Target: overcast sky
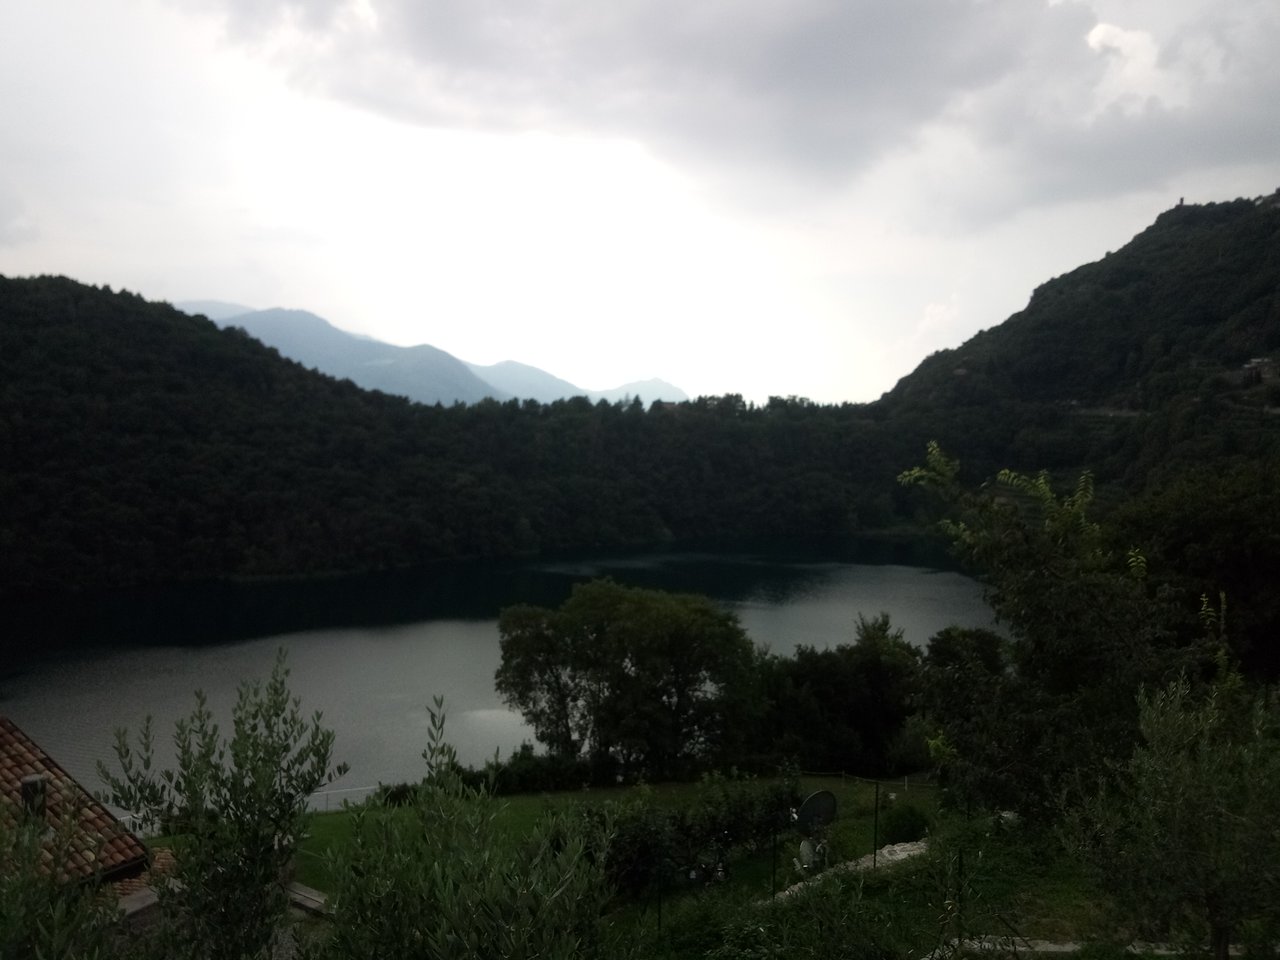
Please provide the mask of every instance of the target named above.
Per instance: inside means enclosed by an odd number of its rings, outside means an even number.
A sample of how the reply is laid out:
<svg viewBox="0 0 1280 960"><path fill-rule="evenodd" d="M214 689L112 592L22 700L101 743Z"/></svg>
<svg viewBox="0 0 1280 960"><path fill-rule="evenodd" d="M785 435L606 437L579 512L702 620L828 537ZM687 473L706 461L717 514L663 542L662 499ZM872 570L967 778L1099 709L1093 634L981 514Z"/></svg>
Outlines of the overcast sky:
<svg viewBox="0 0 1280 960"><path fill-rule="evenodd" d="M472 363L523 360L590 389L658 376L696 394L800 395L824 402L875 399L931 351L955 345L1024 306L1035 285L1121 246L1170 205L1266 194L1280 188L1280 3L1270 0L212 0L5 0L0 5L0 274L56 273L165 300L210 299L312 310L339 326L400 344L430 343Z"/></svg>

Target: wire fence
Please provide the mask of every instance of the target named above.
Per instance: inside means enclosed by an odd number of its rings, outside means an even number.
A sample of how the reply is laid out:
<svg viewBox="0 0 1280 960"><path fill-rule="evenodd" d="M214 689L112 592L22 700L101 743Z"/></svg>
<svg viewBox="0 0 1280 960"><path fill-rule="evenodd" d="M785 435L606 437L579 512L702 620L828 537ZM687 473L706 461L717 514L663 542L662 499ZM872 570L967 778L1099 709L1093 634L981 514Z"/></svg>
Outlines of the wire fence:
<svg viewBox="0 0 1280 960"><path fill-rule="evenodd" d="M308 798L307 809L312 812L326 812L339 809L346 803L358 803L366 800L377 792L381 785L374 785L317 791Z"/></svg>
<svg viewBox="0 0 1280 960"><path fill-rule="evenodd" d="M383 784L317 791L308 798L307 809L312 812L327 812L341 809L346 803L359 803L376 794ZM839 778L843 781L864 783L870 785L878 784L893 789L900 787L905 793L917 788L934 789L939 785L922 775L893 778L869 778L841 771L816 771L800 770L799 775L803 777L826 778Z"/></svg>
<svg viewBox="0 0 1280 960"><path fill-rule="evenodd" d="M342 809L344 805L361 803L377 793L383 784L369 785L316 791L307 798L307 810L311 812L330 812ZM905 793L918 788L935 789L939 785L922 776L895 778L869 778L841 771L818 771L800 770L799 775L803 777L824 778L840 778L842 782L856 782L895 788L900 786ZM142 823L139 815L123 811L113 811L126 829L134 830Z"/></svg>
<svg viewBox="0 0 1280 960"><path fill-rule="evenodd" d="M901 786L905 793L912 788L921 788L936 789L939 785L927 775L905 776L898 778L870 778L848 773L844 771L814 771L800 770L799 775L803 777L828 778L838 777L843 781L849 781L891 787Z"/></svg>

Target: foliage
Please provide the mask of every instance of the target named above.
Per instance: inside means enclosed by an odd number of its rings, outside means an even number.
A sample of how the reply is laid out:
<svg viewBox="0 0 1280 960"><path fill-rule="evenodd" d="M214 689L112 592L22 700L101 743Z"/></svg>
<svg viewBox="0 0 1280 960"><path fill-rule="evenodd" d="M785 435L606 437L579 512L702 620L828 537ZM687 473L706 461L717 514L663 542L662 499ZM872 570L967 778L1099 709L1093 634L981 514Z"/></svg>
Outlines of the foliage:
<svg viewBox="0 0 1280 960"><path fill-rule="evenodd" d="M601 911L610 894L599 856L610 831L606 820L598 829L562 814L550 814L517 844L504 842L496 823L501 808L486 790L466 786L456 775L451 750L443 739L444 711L437 700L427 749L428 775L410 807L392 810L369 805L355 812L350 845L330 855L334 882L332 937L321 948L322 956L345 960L396 958L586 958L623 955L601 927Z"/></svg>
<svg viewBox="0 0 1280 960"><path fill-rule="evenodd" d="M930 639L924 659L922 708L935 729L929 745L934 760L941 770L947 793L954 803L967 806L974 804L992 809L1011 809L1020 804L1027 784L1034 784L1041 775L1032 743L1036 731L1023 720L1034 711L1027 685L1012 671L1008 640L985 629L948 627Z"/></svg>
<svg viewBox="0 0 1280 960"><path fill-rule="evenodd" d="M674 807L659 806L647 790L624 801L589 807L582 812L589 821L610 822L613 831L604 862L612 886L622 895L637 898L677 886L691 877L697 884L709 879L705 874L740 853L764 849L775 836L790 825L789 813L800 804L798 785L793 776L769 783L710 775L703 778L693 802Z"/></svg>
<svg viewBox="0 0 1280 960"><path fill-rule="evenodd" d="M946 632L931 646L925 674L937 686L926 699L942 735L937 742L944 769L954 774L949 783L968 802L1011 806L1025 813L1044 813L1063 782L1073 771L1128 755L1136 735L1135 694L1141 684L1159 679L1196 660L1197 650L1177 633L1186 620L1167 595L1151 587L1142 555L1132 552L1123 557L1109 547L1101 527L1086 516L1094 492L1090 475L1082 475L1071 494L1059 500L1044 473L1031 477L1003 470L993 483L974 494L957 483L958 465L930 443L925 466L903 473L902 483L933 487L956 516L941 523L960 556L983 576L988 601L1012 637L1006 647L977 631Z"/></svg>
<svg viewBox="0 0 1280 960"><path fill-rule="evenodd" d="M491 779L494 793L499 795L542 792L580 788L591 781L591 770L588 761L581 757L567 757L559 753L538 754L527 740L505 760L491 761L485 768Z"/></svg>
<svg viewBox="0 0 1280 960"><path fill-rule="evenodd" d="M224 740L202 693L197 692L195 709L175 727L176 767L159 771L153 769L153 737L150 717L143 725L134 750L124 729L117 731L116 752L119 776L100 763L99 770L113 804L138 814L143 822L173 831L174 882L157 886L162 916L160 934L170 955L213 960L239 960L267 956L285 917L288 903L284 887L303 827L308 796L346 770L330 765L334 734L321 726L318 712L307 722L287 686L288 673L282 648L268 681L242 684L232 714L232 735Z"/></svg>
<svg viewBox="0 0 1280 960"><path fill-rule="evenodd" d="M586 751L598 779L614 772L627 777L669 778L706 764L731 760L740 749L739 739L752 708L753 648L736 619L703 597L624 587L606 580L576 586L570 598L556 611L523 605L504 609L499 617L502 657L495 684L509 706L519 710L551 752L570 759Z"/></svg>
<svg viewBox="0 0 1280 960"><path fill-rule="evenodd" d="M49 869L48 861L56 862L75 848L75 815L66 816L50 829L46 823L25 823L21 812L0 811L0 956L8 960L42 960L65 957L80 960L109 960L117 955L116 926L119 914L111 895L90 882L70 882Z"/></svg>
<svg viewBox="0 0 1280 960"><path fill-rule="evenodd" d="M902 630L892 628L887 612L868 620L860 613L855 623L855 642L820 651L801 644L792 657L769 656L761 659L760 668L766 709L757 742L774 759L789 757L808 769L880 774L905 772L899 761L912 758L903 741L907 719L917 708L920 677L920 652L904 640Z"/></svg>
<svg viewBox="0 0 1280 960"><path fill-rule="evenodd" d="M1184 678L1140 698L1141 742L1126 765L1118 767L1098 791L1071 814L1072 834L1102 883L1145 937L1172 932L1197 949L1208 943L1217 960L1226 959L1230 943L1248 925L1269 944L1280 931L1280 838L1274 823L1280 804L1280 711L1273 691L1249 691L1237 675L1229 673L1201 694Z"/></svg>
<svg viewBox="0 0 1280 960"><path fill-rule="evenodd" d="M898 802L888 806L881 815L879 826L879 838L881 843L887 845L917 841L926 837L929 831L930 823L928 816L915 805L905 802Z"/></svg>
<svg viewBox="0 0 1280 960"><path fill-rule="evenodd" d="M1280 489L1275 482L1280 462L1253 450L1169 476L1157 473L1147 492L1120 505L1113 516L1116 524L1132 542L1139 543L1154 569L1169 571L1175 585L1191 596L1227 594L1232 604L1230 647L1247 675L1274 681L1280 678L1280 591L1276 590L1273 572L1280 564Z"/></svg>
<svg viewBox="0 0 1280 960"><path fill-rule="evenodd" d="M803 888L785 899L761 905L725 926L720 932L721 944L704 955L711 960L769 960L779 957L831 960L878 960L911 956L910 943L902 938L901 909L893 904L869 901L862 897L856 881L843 884L830 883Z"/></svg>

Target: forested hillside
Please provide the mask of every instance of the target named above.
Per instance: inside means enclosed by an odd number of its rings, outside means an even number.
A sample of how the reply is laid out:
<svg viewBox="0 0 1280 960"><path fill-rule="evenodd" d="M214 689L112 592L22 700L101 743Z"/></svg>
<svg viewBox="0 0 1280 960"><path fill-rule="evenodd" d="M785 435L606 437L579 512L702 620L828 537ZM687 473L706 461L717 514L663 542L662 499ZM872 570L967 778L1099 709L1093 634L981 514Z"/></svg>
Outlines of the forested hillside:
<svg viewBox="0 0 1280 960"><path fill-rule="evenodd" d="M0 279L0 589L4 594L156 582L382 569L438 559L672 544L845 543L856 532L921 523L922 502L893 481L935 440L960 463L966 482L979 482L1002 468L1051 470L1061 480L1090 469L1098 479L1099 502L1153 558L1153 568L1212 592L1224 587L1248 609L1247 632L1280 625L1280 606L1260 572L1280 561L1280 501L1271 484L1280 434L1280 196L1172 209L1122 249L1039 287L1024 310L957 348L932 355L877 403L825 406L789 397L754 406L733 395L672 404L489 401L446 407L414 404L310 372L245 335L136 296L58 278Z"/></svg>
<svg viewBox="0 0 1280 960"><path fill-rule="evenodd" d="M868 467L878 431L865 408L822 408L797 401L754 410L733 396L647 410L640 404L493 402L448 407L417 405L309 372L246 336L138 297L54 278L0 281L0 380L3 384L0 491L0 581L8 592L38 586L102 585L234 575L249 576L380 568L449 557L500 557L540 551L706 540L744 542L759 538L843 537L863 523L858 506L875 503ZM876 484L887 517L890 474L897 464L882 462Z"/></svg>
<svg viewBox="0 0 1280 960"><path fill-rule="evenodd" d="M1279 435L1273 409L1280 406L1280 369L1272 356L1280 347L1280 196L1173 208L1120 250L1040 286L1025 309L955 349L933 354L880 401L881 415L918 435L927 433L983 462L986 473L1000 466L1076 469L1086 465L1104 480L1123 480L1131 491L1148 485L1153 474L1211 458L1255 455L1274 446Z"/></svg>

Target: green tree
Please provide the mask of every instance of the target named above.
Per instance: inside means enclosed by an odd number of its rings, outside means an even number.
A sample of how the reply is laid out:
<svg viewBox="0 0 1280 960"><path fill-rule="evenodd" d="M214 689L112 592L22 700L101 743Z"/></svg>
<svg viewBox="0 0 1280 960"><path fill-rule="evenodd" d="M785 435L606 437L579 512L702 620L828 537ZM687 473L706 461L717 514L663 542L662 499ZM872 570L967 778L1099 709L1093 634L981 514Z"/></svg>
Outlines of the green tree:
<svg viewBox="0 0 1280 960"><path fill-rule="evenodd" d="M956 802L992 809L1007 809L1018 806L1027 783L1037 782L1043 775L1033 743L1035 732L1024 720L1035 708L1025 700L1030 690L1013 671L1009 660L1008 641L988 629L948 627L930 639L924 658L920 706L933 735L929 742L931 756L941 769L944 787Z"/></svg>
<svg viewBox="0 0 1280 960"><path fill-rule="evenodd" d="M740 745L745 719L753 708L754 650L736 618L704 597L625 587L608 580L576 585L569 599L557 610L522 606L503 609L499 619L502 657L495 684L507 703L527 718L540 741L556 752L571 757L585 750L600 773L611 769L656 778L678 775L701 763L730 760Z"/></svg>
<svg viewBox="0 0 1280 960"><path fill-rule="evenodd" d="M224 740L202 693L197 692L195 710L175 728L176 768L154 770L152 720L145 720L134 750L124 729L117 731L116 753L120 774L98 764L110 802L138 814L146 824L159 825L173 835L174 882L158 886L162 921L159 934L169 955L210 960L242 960L269 956L287 914L288 899L284 887L304 826L308 796L346 771L345 765L331 766L334 734L320 725L320 712L305 720L287 685L286 655L281 649L268 682L243 683L232 713L233 735Z"/></svg>
<svg viewBox="0 0 1280 960"><path fill-rule="evenodd" d="M894 773L907 718L915 711L920 675L920 653L903 639L903 631L892 627L887 612L870 619L858 614L854 642L821 651L801 644L792 657L767 656L760 665L767 708L761 735L775 755L796 758L806 769L843 770L869 774Z"/></svg>
<svg viewBox="0 0 1280 960"><path fill-rule="evenodd" d="M1070 818L1072 833L1104 886L1147 936L1171 933L1198 949L1208 943L1215 960L1226 960L1231 942L1250 926L1255 943L1271 944L1280 929L1280 837L1275 818L1280 806L1280 714L1273 690L1250 695L1238 675L1230 674L1200 695L1185 678L1140 698L1141 741L1127 764L1121 766Z"/></svg>
<svg viewBox="0 0 1280 960"><path fill-rule="evenodd" d="M926 465L902 474L903 484L928 486L939 493L953 517L940 524L959 555L984 581L986 598L1010 635L1007 674L987 670L991 693L1001 698L1001 723L973 738L958 727L968 724L963 711L934 712L947 744L956 751L978 746L985 756L986 775L964 777L958 782L994 784L997 777L1009 782L1000 795L1023 813L1048 813L1063 782L1075 771L1128 756L1136 736L1136 693L1144 683L1161 682L1195 660L1200 651L1178 631L1188 620L1167 595L1151 586L1141 554L1122 555L1110 546L1105 530L1087 516L1094 492L1090 474L1082 475L1070 495L1057 497L1045 472L1032 477L1005 470L976 493L958 483L958 465L930 443ZM963 798L981 803L992 802L995 794Z"/></svg>

